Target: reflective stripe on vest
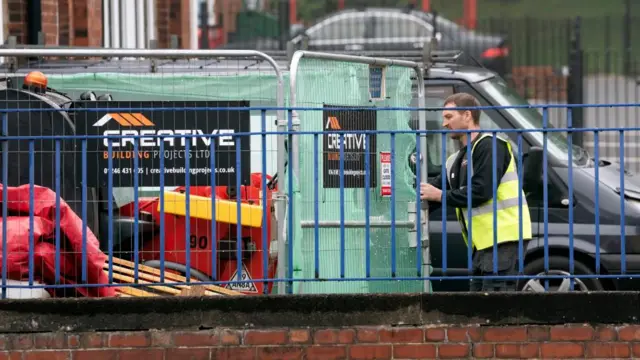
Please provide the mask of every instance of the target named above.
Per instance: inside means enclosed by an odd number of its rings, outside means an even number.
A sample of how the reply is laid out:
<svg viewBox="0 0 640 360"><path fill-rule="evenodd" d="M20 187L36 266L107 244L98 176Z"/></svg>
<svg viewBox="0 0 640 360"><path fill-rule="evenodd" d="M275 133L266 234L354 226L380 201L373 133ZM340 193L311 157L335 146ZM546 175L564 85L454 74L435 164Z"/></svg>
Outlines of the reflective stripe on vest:
<svg viewBox="0 0 640 360"><path fill-rule="evenodd" d="M522 238L526 240L532 238L532 230L529 210L524 192L518 186L518 176L515 165L515 161L509 141L496 136L499 140L504 141L507 146L510 157L509 165L499 182L496 192L497 201L496 205L497 229L498 233L497 242L518 241L520 237L519 194L522 193ZM481 250L493 246L494 230L493 222L494 202L490 200L471 210L471 231L473 244L476 249ZM465 217L469 213L466 208L456 209L456 216L465 230L469 231L468 222ZM446 160L447 178L451 185L451 174L453 165L459 153L458 150ZM492 134L483 134L475 141L471 151L472 155L478 141L486 137L492 137ZM467 168L473 177L473 165L468 163ZM467 243L467 234L463 230L463 238Z"/></svg>

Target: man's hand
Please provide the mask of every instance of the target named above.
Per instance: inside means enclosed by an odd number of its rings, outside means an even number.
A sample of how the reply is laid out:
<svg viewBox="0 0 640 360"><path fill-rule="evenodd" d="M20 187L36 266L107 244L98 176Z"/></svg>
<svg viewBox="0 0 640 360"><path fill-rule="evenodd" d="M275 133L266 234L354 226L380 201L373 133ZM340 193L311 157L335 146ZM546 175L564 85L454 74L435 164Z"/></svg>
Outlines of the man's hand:
<svg viewBox="0 0 640 360"><path fill-rule="evenodd" d="M421 193L421 199L429 201L441 201L442 193L442 191L434 186L427 183L421 183L420 189Z"/></svg>

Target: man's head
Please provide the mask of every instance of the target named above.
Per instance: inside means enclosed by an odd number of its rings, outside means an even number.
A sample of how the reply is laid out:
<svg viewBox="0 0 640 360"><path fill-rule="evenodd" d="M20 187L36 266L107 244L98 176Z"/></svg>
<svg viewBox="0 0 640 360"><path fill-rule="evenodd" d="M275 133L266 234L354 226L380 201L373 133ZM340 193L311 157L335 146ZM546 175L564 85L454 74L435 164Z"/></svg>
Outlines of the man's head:
<svg viewBox="0 0 640 360"><path fill-rule="evenodd" d="M470 110L451 110L445 109L443 112L443 127L444 127L450 130L463 130L476 129L479 127L480 115L480 110L476 109ZM476 107L481 106L478 100L468 93L457 93L448 97L444 102L444 108L465 107ZM458 139L465 135L464 133L451 133L451 138Z"/></svg>

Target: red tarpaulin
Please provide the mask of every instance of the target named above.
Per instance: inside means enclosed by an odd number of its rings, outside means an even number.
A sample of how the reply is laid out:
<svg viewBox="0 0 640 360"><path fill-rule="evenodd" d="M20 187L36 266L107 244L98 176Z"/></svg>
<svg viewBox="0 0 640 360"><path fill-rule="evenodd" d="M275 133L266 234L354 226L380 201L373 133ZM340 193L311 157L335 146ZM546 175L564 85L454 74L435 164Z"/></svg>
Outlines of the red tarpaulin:
<svg viewBox="0 0 640 360"><path fill-rule="evenodd" d="M16 280L27 280L29 276L29 206L29 185L7 188L7 199L3 199L3 185L0 183L0 199L7 202L9 215L4 223L0 212L0 258L3 262L1 249L3 245L1 235L3 226L7 229L7 260L8 278ZM49 188L34 186L34 270L34 281L46 284L55 284L55 244L56 194ZM82 219L70 209L64 200L60 198L60 284L77 284L82 282ZM108 277L102 269L107 257L99 248L99 242L91 230L87 228L86 241L87 271L87 284L108 284ZM115 287L85 287L79 286L75 289L80 296L97 297L115 296ZM52 294L55 289L46 289Z"/></svg>

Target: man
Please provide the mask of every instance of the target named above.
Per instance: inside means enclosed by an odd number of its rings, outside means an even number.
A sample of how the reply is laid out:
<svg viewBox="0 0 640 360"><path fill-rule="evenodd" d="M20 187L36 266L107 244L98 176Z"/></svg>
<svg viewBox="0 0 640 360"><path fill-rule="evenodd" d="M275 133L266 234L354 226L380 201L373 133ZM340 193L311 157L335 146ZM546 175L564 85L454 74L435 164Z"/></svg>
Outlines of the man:
<svg viewBox="0 0 640 360"><path fill-rule="evenodd" d="M468 231L467 186L471 187L472 226L473 260L473 276L493 275L494 216L493 205L493 171L492 167L493 141L493 134L480 132L480 109L470 110L443 110L443 127L452 130L477 130L470 133L459 132L449 134L454 139L460 141L462 148L447 159L446 163L447 189L441 190L442 174L427 183L421 183L421 198L430 202L440 203L445 196L447 205L456 208L456 214L461 226L464 240L468 243ZM497 275L517 276L519 237L519 223L522 222L522 239L526 241L532 238L530 216L524 193L522 193L522 221L519 216L518 193L518 178L515 159L509 141L496 136L497 212ZM471 283L471 291L516 291L516 279L474 279ZM471 95L464 93L457 93L447 98L444 103L444 108L459 107L477 107L481 104ZM471 184L467 184L468 135L471 136L472 171ZM430 212L439 207L430 206Z"/></svg>

